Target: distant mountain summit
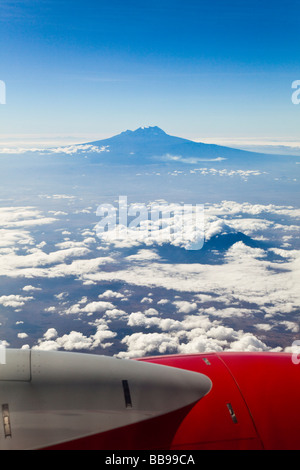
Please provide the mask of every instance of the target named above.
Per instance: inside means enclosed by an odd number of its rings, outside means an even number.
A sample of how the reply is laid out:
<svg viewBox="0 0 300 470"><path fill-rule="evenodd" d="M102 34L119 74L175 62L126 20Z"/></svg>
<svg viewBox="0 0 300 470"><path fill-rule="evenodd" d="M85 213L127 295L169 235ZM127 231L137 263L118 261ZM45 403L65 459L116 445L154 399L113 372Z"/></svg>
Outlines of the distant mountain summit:
<svg viewBox="0 0 300 470"><path fill-rule="evenodd" d="M239 161L239 162L252 161L262 157L263 154L234 149L217 145L200 143L170 135L157 126L149 127L141 127L133 131L127 130L117 135L110 138L98 141L90 142L86 144L95 149L95 152L89 152L87 158L93 162L100 162L105 164L138 165L163 163L168 164L176 162L177 165L197 164L207 162L220 162L224 160Z"/></svg>
<svg viewBox="0 0 300 470"><path fill-rule="evenodd" d="M134 131L128 130L122 133L121 135L132 136L136 137L139 136L145 137L148 136L156 137L157 136L162 135L166 136L167 134L160 128L156 126L152 127L151 126L147 126L145 127L141 127Z"/></svg>

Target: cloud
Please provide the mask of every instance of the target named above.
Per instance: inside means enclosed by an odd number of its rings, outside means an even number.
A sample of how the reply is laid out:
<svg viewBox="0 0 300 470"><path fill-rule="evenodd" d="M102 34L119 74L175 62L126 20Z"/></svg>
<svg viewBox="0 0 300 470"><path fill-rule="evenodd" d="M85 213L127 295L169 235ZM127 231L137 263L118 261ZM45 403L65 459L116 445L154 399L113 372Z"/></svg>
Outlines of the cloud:
<svg viewBox="0 0 300 470"><path fill-rule="evenodd" d="M114 263L113 259L109 257L103 257L88 259L81 259L75 260L72 258L87 256L90 252L89 248L75 247L52 252L47 254L37 248L34 253L23 255L18 255L14 253L5 254L1 256L0 275L11 277L38 278L59 278L69 276L74 276L78 278L98 271L100 266L107 263ZM70 261L67 265L66 261Z"/></svg>
<svg viewBox="0 0 300 470"><path fill-rule="evenodd" d="M135 312L130 315L128 319L129 326L142 329L157 328L162 332L157 332L147 333L143 331L134 333L130 335L125 336L121 342L127 349L119 352L116 357L125 358L134 358L160 354L194 354L208 352L229 350L230 351L270 351L271 349L259 339L252 334L219 325L217 321L212 321L206 316L199 315L187 316L181 321L156 317L147 318L142 312Z"/></svg>
<svg viewBox="0 0 300 470"><path fill-rule="evenodd" d="M137 262L144 261L159 260L160 258L160 256L155 252L151 250L144 249L140 249L136 254L132 255L126 257L126 260L131 262L134 261L139 261Z"/></svg>
<svg viewBox="0 0 300 470"><path fill-rule="evenodd" d="M149 247L167 245L182 247L188 250L199 250L203 247L203 243L218 235L241 232L249 236L268 234L272 231L299 231L299 227L289 222L285 224L278 223L278 215L298 220L300 216L300 210L291 206L283 206L242 203L237 203L233 201L224 201L218 204L208 204L204 206L200 204L193 205L170 204L160 201L154 201L146 206L139 204L131 204L130 208L131 214L141 214L128 227L123 224L113 225L113 218L110 219L109 229L104 231L105 222L102 220L94 227L101 242L113 245L117 248L145 246ZM153 260L159 260L159 255L154 251L141 248L137 253L126 257L127 261L134 262ZM265 216L276 218L271 220Z"/></svg>
<svg viewBox="0 0 300 470"><path fill-rule="evenodd" d="M67 241L56 243L57 250L50 252L42 251L47 244L45 242L37 243L32 235L28 230L24 230L24 227L31 230L41 226L53 224L57 219L45 217L41 211L33 207L29 206L21 207L17 206L0 208L0 275L10 277L22 277L26 278L45 277L53 278L57 277L74 276L79 278L83 274L97 271L102 264L110 263L114 263L113 259L109 257L91 257L91 245L95 243L95 239L91 237L86 238L82 241ZM63 195L54 195L55 198L73 198L73 196ZM25 291L30 289L34 289L25 286ZM87 258L85 259L75 259L77 258Z"/></svg>
<svg viewBox="0 0 300 470"><path fill-rule="evenodd" d="M127 336L122 340L122 344L127 345L128 349L127 352L120 352L117 357L124 358L134 358L143 357L147 355L159 353L160 354L168 354L177 353L179 344L177 338L173 338L168 334L151 333L147 334L143 333L134 333L133 335Z"/></svg>
<svg viewBox="0 0 300 470"><path fill-rule="evenodd" d="M94 145L88 144L84 144L82 145L73 145L67 146L48 149L36 150L40 153L55 154L65 154L69 155L80 154L85 153L83 154L110 152L109 147L110 146L101 146L101 147Z"/></svg>
<svg viewBox="0 0 300 470"><path fill-rule="evenodd" d="M17 336L19 339L24 339L28 337L28 334L26 333L18 333Z"/></svg>
<svg viewBox="0 0 300 470"><path fill-rule="evenodd" d="M255 176L259 176L266 173L259 170L239 170L241 169L235 170L224 169L204 168L196 168L190 171L192 173L204 175L208 175L226 177L234 177L238 176L239 177L245 181L247 181L250 176L252 177Z"/></svg>
<svg viewBox="0 0 300 470"><path fill-rule="evenodd" d="M143 299L142 297L141 303L152 303L153 301L153 299L149 297L144 297Z"/></svg>
<svg viewBox="0 0 300 470"><path fill-rule="evenodd" d="M168 154L163 155L158 157L154 157L154 159L166 162L178 162L190 164L196 164L199 162L218 162L226 160L226 158L222 157L210 158L184 157L181 155L173 155L168 153Z"/></svg>
<svg viewBox="0 0 300 470"><path fill-rule="evenodd" d="M116 223L116 218L117 208L111 207L108 214L94 227L98 237L102 243L112 244L118 248L138 246L142 244L149 247L159 245L170 244L174 246L183 247L188 250L194 250L202 248L204 239L204 208L202 204L193 205L169 204L159 201L154 201L147 205L134 203L127 207L123 207L120 202L119 210L127 211L127 222L122 220ZM159 259L159 255L153 251L147 253L147 250L141 249L138 253L127 257L127 261L146 261L150 259ZM97 215L101 216L108 209L100 205L97 211ZM135 219L129 221L132 216Z"/></svg>
<svg viewBox="0 0 300 470"><path fill-rule="evenodd" d="M49 340L51 340L57 338L58 334L56 329L52 328L48 329L46 333L44 335L44 339L48 341Z"/></svg>
<svg viewBox="0 0 300 470"><path fill-rule="evenodd" d="M24 286L22 290L26 292L42 291L42 289L37 287L35 287L31 285L27 285L25 286Z"/></svg>
<svg viewBox="0 0 300 470"><path fill-rule="evenodd" d="M106 290L104 293L99 295L98 298L100 299L104 298L105 299L114 298L118 299L119 298L124 298L124 295L119 292L115 292L111 290Z"/></svg>
<svg viewBox="0 0 300 470"><path fill-rule="evenodd" d="M298 311L300 303L300 292L298 286L300 272L300 251L295 250L282 261L268 261L267 256L267 251L259 248L252 248L241 242L237 242L226 253L224 263L216 265L202 264L185 264L177 265L166 263L161 264L155 262L144 265L131 266L127 269L118 268L111 272L100 272L88 274L86 278L96 281L125 282L134 286L153 288L157 287L180 292L188 292L197 294L201 291L219 301L237 304L236 312L240 311L243 316L246 310L251 313L251 309L240 308L242 303L248 303L255 306L264 315L274 316L287 312ZM232 311L224 309L223 314L231 315Z"/></svg>
<svg viewBox="0 0 300 470"><path fill-rule="evenodd" d="M230 349L233 351L253 352L257 352L261 351L262 352L270 350L264 343L253 335L249 333L247 333L242 336L239 340L234 342L230 345Z"/></svg>
<svg viewBox="0 0 300 470"><path fill-rule="evenodd" d="M296 320L293 316L299 312L300 298L299 284L300 268L300 250L292 248L295 240L299 235L298 221L300 216L298 209L288 206L242 204L231 201L224 201L218 204L207 204L204 230L207 241L216 235L233 234L240 231L250 236L257 235L269 240L268 244L258 244L256 248L241 241L234 243L221 253L216 253L217 263L207 262L205 256L195 263L169 262L153 244L143 243L143 237L129 253L122 257L122 250L111 250L110 255L99 257L93 231L86 229L75 232L83 239L55 240L47 245L35 242L35 228L43 226L37 221L46 220L51 225L55 219L51 221L39 211L31 207L6 208L0 212L0 220L5 224L0 232L0 275L12 278L40 278L38 285L42 285L41 279L62 279L69 276L81 281L85 289L78 298L66 299L68 293L57 290L55 312L96 320L89 324L88 334L82 321L82 331L72 331L62 334L51 328L34 346L41 349L94 350L114 346L113 352L121 345L120 357L133 357L155 354L234 350L258 351L269 350L266 339L275 327L291 335L299 332ZM34 299L23 295L9 295L0 297L0 304L4 307L19 308ZM88 285L95 286L101 282L122 283L122 295L112 284L107 289L93 290L93 297L89 298ZM128 312L118 308L120 302L126 299L126 292L141 303L137 309L128 303ZM243 328L256 325L256 337L252 332L232 329L238 318ZM125 338L113 331L115 323L119 329L121 323L127 328ZM23 288L23 293L33 293L41 288L28 283ZM139 291L140 287L151 290L151 296ZM65 197L67 202L71 196L57 195L59 199ZM124 291L124 285L129 286L130 292ZM288 240L289 246L281 245ZM125 237L123 247L128 243ZM90 336L90 328L95 329ZM57 234L61 236L62 228ZM147 308L154 305L158 308ZM157 291L162 298L157 297Z"/></svg>
<svg viewBox="0 0 300 470"><path fill-rule="evenodd" d="M196 310L197 308L197 303L193 302L192 303L187 301L176 301L172 303L177 307L179 313L191 313L191 312Z"/></svg>
<svg viewBox="0 0 300 470"><path fill-rule="evenodd" d="M111 346L113 344L106 341L113 339L117 334L108 329L107 325L103 324L97 325L96 333L90 336L85 336L82 332L74 331L59 337L57 331L52 328L48 330L32 349L39 350L55 351L61 349L69 351L93 350L100 347L104 349Z"/></svg>
<svg viewBox="0 0 300 470"><path fill-rule="evenodd" d="M80 304L76 304L72 306L65 311L66 314L78 314L89 313L87 314L94 313L102 313L115 308L113 304L111 302L99 301L94 301L96 302L91 302L86 305L82 308Z"/></svg>
<svg viewBox="0 0 300 470"><path fill-rule="evenodd" d="M110 152L109 146L101 146L101 147L89 144L79 144L77 145L72 145L56 147L46 149L37 147L4 147L0 148L0 154L13 154L13 155L29 153L37 153L43 155L59 154L72 155L84 155L92 153L97 153Z"/></svg>
<svg viewBox="0 0 300 470"><path fill-rule="evenodd" d="M252 204L247 202L241 203L234 201L224 201L208 205L206 208L206 212L214 215L227 216L229 215L234 216L241 214L259 215L264 214L283 215L298 219L300 218L300 209L296 208L292 206L280 206L273 204Z"/></svg>
<svg viewBox="0 0 300 470"><path fill-rule="evenodd" d="M156 303L159 305L164 305L169 303L171 301L168 299L161 299Z"/></svg>
<svg viewBox="0 0 300 470"><path fill-rule="evenodd" d="M9 307L16 308L24 306L26 302L30 301L34 299L33 297L25 297L18 295L5 295L0 297L0 305L1 305L5 307Z"/></svg>
<svg viewBox="0 0 300 470"><path fill-rule="evenodd" d="M51 224L57 220L54 218L45 217L40 211L35 208L31 207L6 207L4 208L0 208L0 217L1 227L4 228L27 227L31 227Z"/></svg>

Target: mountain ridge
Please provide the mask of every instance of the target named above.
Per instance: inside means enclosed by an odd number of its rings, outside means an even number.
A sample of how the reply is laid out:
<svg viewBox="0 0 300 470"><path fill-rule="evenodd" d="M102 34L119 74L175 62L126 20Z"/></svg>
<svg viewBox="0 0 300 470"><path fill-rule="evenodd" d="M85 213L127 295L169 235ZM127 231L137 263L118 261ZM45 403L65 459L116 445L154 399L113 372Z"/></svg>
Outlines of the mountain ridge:
<svg viewBox="0 0 300 470"><path fill-rule="evenodd" d="M202 162L219 162L225 160L229 160L233 163L237 162L242 163L256 162L262 158L270 157L270 155L217 145L198 142L175 136L170 135L157 126L148 126L146 127L140 127L135 130L127 130L111 137L97 141L88 142L86 145L106 149L102 152L88 155L89 160L95 162L130 165L134 164L139 165L144 164L173 163L185 165L190 164L196 164ZM277 156L271 155L274 159Z"/></svg>

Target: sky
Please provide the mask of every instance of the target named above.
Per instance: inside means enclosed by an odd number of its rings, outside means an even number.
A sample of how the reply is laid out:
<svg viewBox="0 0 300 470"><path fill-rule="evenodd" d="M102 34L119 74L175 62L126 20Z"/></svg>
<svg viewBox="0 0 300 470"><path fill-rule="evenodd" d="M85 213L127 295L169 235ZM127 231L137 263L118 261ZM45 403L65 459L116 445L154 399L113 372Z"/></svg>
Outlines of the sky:
<svg viewBox="0 0 300 470"><path fill-rule="evenodd" d="M49 142L53 141L84 142L109 137L125 130L155 124L170 134L201 141L219 141L284 142L299 143L300 106L292 103L292 81L300 80L299 59L300 30L299 26L300 0L268 1L262 0L150 0L142 2L134 0L0 0L0 79L6 84L6 105L0 105L0 138L3 144L10 142Z"/></svg>

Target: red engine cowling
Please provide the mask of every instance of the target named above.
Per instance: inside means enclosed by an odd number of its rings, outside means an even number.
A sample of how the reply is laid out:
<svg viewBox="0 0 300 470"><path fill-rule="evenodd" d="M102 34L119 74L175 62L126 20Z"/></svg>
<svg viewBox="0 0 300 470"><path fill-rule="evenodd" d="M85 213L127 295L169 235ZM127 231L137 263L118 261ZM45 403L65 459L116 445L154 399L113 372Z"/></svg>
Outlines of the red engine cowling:
<svg viewBox="0 0 300 470"><path fill-rule="evenodd" d="M290 354L280 353L220 353L190 356L175 356L167 358L149 358L148 361L200 372L206 375L211 379L213 386L209 394L197 403L183 419L172 440L171 449L256 449L277 450L300 449L300 367L294 363Z"/></svg>

